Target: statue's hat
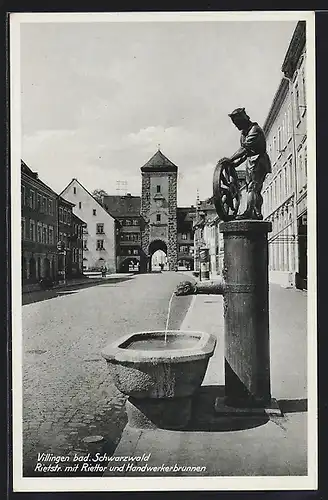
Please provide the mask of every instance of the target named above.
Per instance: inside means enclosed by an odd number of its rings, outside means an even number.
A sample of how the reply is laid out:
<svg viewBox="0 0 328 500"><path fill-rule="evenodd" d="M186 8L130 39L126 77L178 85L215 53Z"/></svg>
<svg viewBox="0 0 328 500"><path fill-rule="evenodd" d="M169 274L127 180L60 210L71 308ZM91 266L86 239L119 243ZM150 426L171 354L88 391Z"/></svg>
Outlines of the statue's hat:
<svg viewBox="0 0 328 500"><path fill-rule="evenodd" d="M237 108L231 112L228 116L231 118L238 117L236 116L244 118L248 120L250 119L245 110L245 108Z"/></svg>

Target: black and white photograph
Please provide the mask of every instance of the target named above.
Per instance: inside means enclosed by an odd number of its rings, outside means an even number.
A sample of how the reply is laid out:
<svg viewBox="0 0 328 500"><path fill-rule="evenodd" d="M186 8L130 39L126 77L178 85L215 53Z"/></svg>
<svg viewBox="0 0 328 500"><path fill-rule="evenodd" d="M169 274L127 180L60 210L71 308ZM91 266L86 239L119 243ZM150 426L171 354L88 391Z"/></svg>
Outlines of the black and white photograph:
<svg viewBox="0 0 328 500"><path fill-rule="evenodd" d="M315 126L315 49L314 12L261 12L51 13L15 13L10 15L11 186L13 491L308 490L317 489L316 255Z"/></svg>

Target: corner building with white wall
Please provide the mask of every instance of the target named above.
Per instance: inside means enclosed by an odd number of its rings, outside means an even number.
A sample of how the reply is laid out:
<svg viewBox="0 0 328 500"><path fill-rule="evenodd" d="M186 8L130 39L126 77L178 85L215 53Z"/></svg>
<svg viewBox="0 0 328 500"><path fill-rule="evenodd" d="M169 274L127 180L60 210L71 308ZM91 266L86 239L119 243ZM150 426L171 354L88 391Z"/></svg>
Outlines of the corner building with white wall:
<svg viewBox="0 0 328 500"><path fill-rule="evenodd" d="M116 254L115 231L115 220L96 200L77 179L73 179L62 192L61 196L75 205L73 212L86 223L83 236L83 270L98 270L105 266L109 273L116 273Z"/></svg>

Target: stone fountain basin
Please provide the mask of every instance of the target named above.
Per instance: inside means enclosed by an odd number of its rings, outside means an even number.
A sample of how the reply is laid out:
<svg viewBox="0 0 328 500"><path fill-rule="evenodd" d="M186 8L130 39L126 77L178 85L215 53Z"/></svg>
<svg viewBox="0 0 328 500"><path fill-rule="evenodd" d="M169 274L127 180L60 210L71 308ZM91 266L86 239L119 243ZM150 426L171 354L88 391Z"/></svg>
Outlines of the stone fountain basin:
<svg viewBox="0 0 328 500"><path fill-rule="evenodd" d="M101 354L106 360L111 375L117 388L123 393L133 398L177 398L191 396L195 391L202 384L210 357L212 356L216 345L216 336L203 332L168 330L167 335L167 345L164 341L165 331L155 331L139 332L126 335L104 348Z"/></svg>

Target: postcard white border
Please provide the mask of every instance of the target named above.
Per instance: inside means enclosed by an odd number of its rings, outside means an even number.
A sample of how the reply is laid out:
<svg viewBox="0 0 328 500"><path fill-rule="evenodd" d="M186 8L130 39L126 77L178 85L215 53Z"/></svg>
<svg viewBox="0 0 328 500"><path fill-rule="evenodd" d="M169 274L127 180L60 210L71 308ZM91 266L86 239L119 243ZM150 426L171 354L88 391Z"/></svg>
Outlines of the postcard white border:
<svg viewBox="0 0 328 500"><path fill-rule="evenodd" d="M169 12L139 13L16 13L10 14L10 65L11 165L12 228L11 235L12 261L12 341L13 431L13 488L14 492L107 491L128 491L213 490L217 491L262 490L317 490L317 455L318 451L317 434L317 331L316 304L316 227L315 122L315 50L314 11L289 11L283 12L271 11L255 12L189 12L173 13ZM308 180L308 242L308 295L308 476L220 477L187 477L169 478L165 477L115 478L23 478L22 473L22 331L21 316L22 312L21 287L21 235L20 222L21 218L20 175L21 145L20 100L20 23L70 22L178 22L273 21L299 21L306 20L307 66L307 97L308 101L307 116Z"/></svg>

